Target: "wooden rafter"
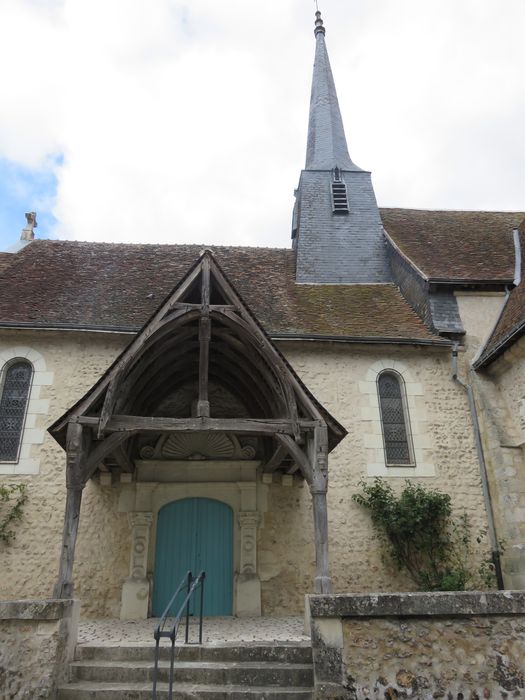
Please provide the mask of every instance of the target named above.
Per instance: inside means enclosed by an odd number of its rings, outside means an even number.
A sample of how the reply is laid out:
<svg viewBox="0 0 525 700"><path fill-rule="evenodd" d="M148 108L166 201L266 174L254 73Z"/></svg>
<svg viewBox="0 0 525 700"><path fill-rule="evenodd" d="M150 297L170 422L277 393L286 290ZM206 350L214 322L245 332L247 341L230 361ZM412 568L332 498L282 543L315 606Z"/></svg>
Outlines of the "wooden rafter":
<svg viewBox="0 0 525 700"><path fill-rule="evenodd" d="M197 412L197 416L202 417L210 417L210 405L208 393L210 340L211 340L211 323L209 307L210 307L210 261L208 257L205 257L202 264L201 287L201 309L199 323L199 342L200 346L199 361L198 391Z"/></svg>

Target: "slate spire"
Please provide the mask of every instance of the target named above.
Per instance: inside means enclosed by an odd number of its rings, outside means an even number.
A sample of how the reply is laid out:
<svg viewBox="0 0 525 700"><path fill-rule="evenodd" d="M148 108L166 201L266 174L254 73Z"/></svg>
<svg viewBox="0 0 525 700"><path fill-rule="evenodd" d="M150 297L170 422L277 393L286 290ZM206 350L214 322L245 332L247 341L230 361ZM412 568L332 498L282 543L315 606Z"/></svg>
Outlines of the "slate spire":
<svg viewBox="0 0 525 700"><path fill-rule="evenodd" d="M352 161L349 154L333 76L329 60L325 39L325 29L321 17L321 13L317 10L314 33L316 38L316 46L311 95L306 161L305 170L332 170L337 166L342 170L351 171L360 170Z"/></svg>
<svg viewBox="0 0 525 700"><path fill-rule="evenodd" d="M371 174L355 165L349 155L336 91L325 42L325 30L320 12L316 11L315 28L316 51L312 85L306 165L301 174L296 192L292 226L293 247L296 251L296 282L308 284L372 284L391 282L391 275L387 258L381 220L371 180Z"/></svg>

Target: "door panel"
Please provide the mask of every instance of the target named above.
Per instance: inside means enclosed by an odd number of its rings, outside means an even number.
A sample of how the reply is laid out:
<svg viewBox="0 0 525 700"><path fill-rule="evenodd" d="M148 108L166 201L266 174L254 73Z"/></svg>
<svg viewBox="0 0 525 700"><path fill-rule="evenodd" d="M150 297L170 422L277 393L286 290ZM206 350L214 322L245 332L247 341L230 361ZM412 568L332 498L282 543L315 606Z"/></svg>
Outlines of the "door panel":
<svg viewBox="0 0 525 700"><path fill-rule="evenodd" d="M154 616L160 616L164 610L181 579L189 569L195 576L203 569L206 573L204 592L204 614L208 616L232 615L233 587L233 513L230 507L221 502L210 499L190 498L169 503L160 510L158 515L153 600L152 612ZM175 613L184 598L183 593L176 602L171 612ZM195 612L199 612L198 597L193 607Z"/></svg>

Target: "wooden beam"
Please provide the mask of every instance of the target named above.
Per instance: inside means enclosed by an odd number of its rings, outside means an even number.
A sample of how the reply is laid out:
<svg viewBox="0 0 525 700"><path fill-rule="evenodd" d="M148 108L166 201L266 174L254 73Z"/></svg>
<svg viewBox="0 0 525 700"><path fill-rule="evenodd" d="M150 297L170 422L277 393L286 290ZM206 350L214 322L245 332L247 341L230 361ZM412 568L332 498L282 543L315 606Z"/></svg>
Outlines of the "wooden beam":
<svg viewBox="0 0 525 700"><path fill-rule="evenodd" d="M214 261L212 261L212 270L215 276L215 282L222 292L224 297L234 304L239 315L252 327L257 328L271 348L271 352L276 355L279 360L288 370L291 382L302 406L313 419L323 420L323 417L315 401L311 398L294 373L288 366L285 359L266 336L263 330L259 328L255 321L245 308L240 298L235 291L221 273Z"/></svg>
<svg viewBox="0 0 525 700"><path fill-rule="evenodd" d="M93 448L86 457L82 469L82 477L85 484L91 477L102 462L104 458L115 451L134 431L127 433L112 433L102 441L98 443L93 443Z"/></svg>
<svg viewBox="0 0 525 700"><path fill-rule="evenodd" d="M288 435L276 433L275 438L291 455L298 465L304 477L310 485L312 483L313 469L310 461L307 456L293 438Z"/></svg>
<svg viewBox="0 0 525 700"><path fill-rule="evenodd" d="M211 324L209 308L210 304L210 258L206 256L203 260L202 266L201 287L201 316L199 322L199 367L198 390L197 413L197 417L210 417L210 407L208 391L209 373L209 361L211 330Z"/></svg>
<svg viewBox="0 0 525 700"><path fill-rule="evenodd" d="M269 365L276 374L285 396L289 416L292 421L294 437L298 439L300 434L297 405L295 395L290 381L291 371L284 361L282 357L262 331L252 319L246 320L236 313L229 311L222 312L214 312L214 315L221 319L227 325L233 325L242 328L245 332L243 337L251 344L258 353L263 355Z"/></svg>
<svg viewBox="0 0 525 700"><path fill-rule="evenodd" d="M162 362L159 357L156 362L149 363L142 374L136 378L135 382L123 388L122 392L126 391L126 397L119 400L118 405L124 407L129 411L134 405L134 412L145 412L141 409L148 404L149 397L153 395L158 397L166 395L166 383L175 373L180 372L188 380L188 365L194 364L197 372L197 355L190 351L196 348L196 343L185 343L181 348L181 354L174 357L168 355ZM166 370L169 366L170 371L168 377ZM159 386L164 390L159 393ZM136 397L140 399L137 405ZM142 408L137 411L137 406Z"/></svg>
<svg viewBox="0 0 525 700"><path fill-rule="evenodd" d="M134 463L130 458L127 452L122 444L119 444L112 452L114 457L121 470L128 473L132 473L135 467Z"/></svg>
<svg viewBox="0 0 525 700"><path fill-rule="evenodd" d="M200 272L200 264L195 267L182 282L176 291L157 311L144 329L134 338L121 355L108 370L100 383L80 401L73 412L66 414L63 421L56 426L56 430L61 430L65 425L67 421L73 420L80 415L86 413L96 400L102 396L115 374L121 367L123 362L131 355L135 355L137 351L162 324L165 317L174 309L176 304L198 276ZM176 315L184 316L188 313L183 310L175 310ZM198 318L198 311L192 312Z"/></svg>
<svg viewBox="0 0 525 700"><path fill-rule="evenodd" d="M286 400L279 380L271 370L271 366L267 361L263 360L258 352L254 353L252 344L244 343L237 336L233 336L231 332L226 330L214 330L213 337L216 336L224 341L217 346L220 352L224 354L234 351L247 363L250 372L253 372L253 368L257 369L262 379L271 389L273 394L279 401L283 408L286 408ZM215 348L216 344L211 344Z"/></svg>
<svg viewBox="0 0 525 700"><path fill-rule="evenodd" d="M264 466L263 471L267 473L271 473L278 469L284 459L288 453L288 449L282 444L279 444L277 448L274 452L272 456Z"/></svg>
<svg viewBox="0 0 525 700"><path fill-rule="evenodd" d="M177 302L172 306L176 309L195 310L195 309L200 310L202 305L199 303L195 303ZM235 311L236 309L235 305L219 304L209 304L210 310L216 310L220 311L225 310L230 310Z"/></svg>
<svg viewBox="0 0 525 700"><path fill-rule="evenodd" d="M174 353L178 355L188 352L196 350L199 345L195 327L178 331L174 344L172 339L168 339L162 343L158 344L153 348L137 362L132 365L125 379L121 384L119 393L115 405L115 413L124 413L123 409L126 405L126 402L132 389L137 389L136 384L145 376L149 376L148 373L151 367L158 368L161 363L160 360L166 358L166 362L170 362ZM140 389L135 392L140 394ZM188 340L193 337L195 340Z"/></svg>
<svg viewBox="0 0 525 700"><path fill-rule="evenodd" d="M158 432L201 432L205 431L216 432L258 434L265 435L272 434L289 436L293 431L293 426L291 420L281 419L244 419L180 418L113 415L107 424L107 431L111 433ZM76 420L79 424L95 428L98 424L98 418L79 416ZM312 430L317 426L317 421L306 421L300 420L300 426L302 430Z"/></svg>

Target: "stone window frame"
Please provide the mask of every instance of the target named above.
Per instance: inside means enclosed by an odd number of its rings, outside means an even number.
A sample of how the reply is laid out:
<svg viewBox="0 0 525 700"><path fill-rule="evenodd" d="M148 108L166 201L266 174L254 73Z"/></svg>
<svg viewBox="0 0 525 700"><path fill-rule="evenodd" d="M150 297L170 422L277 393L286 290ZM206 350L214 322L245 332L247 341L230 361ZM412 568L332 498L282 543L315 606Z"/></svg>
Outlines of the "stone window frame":
<svg viewBox="0 0 525 700"><path fill-rule="evenodd" d="M393 369L384 369L376 376L376 385L380 410L380 419L382 431L385 463L389 469L397 467L412 468L416 468L416 461L412 437L410 414L407 404L406 388L403 376L397 371ZM397 381L400 391L400 397L402 408L407 447L409 456L409 463L404 464L393 462L388 462L387 455L387 448L384 423L381 406L380 381L381 377L386 375L393 376Z"/></svg>
<svg viewBox="0 0 525 700"><path fill-rule="evenodd" d="M45 437L45 428L38 427L39 417L48 415L50 400L41 398L41 390L43 386L48 386L53 383L54 373L48 371L43 357L39 352L28 346L13 346L4 348L0 352L0 377L4 376L5 369L16 361L27 361L33 366L33 373L26 410L26 414L17 461L0 462L0 475L37 475L40 470L40 457L33 448L42 444Z"/></svg>
<svg viewBox="0 0 525 700"><path fill-rule="evenodd" d="M421 383L415 380L408 366L399 360L380 360L373 363L368 369L363 380L359 382L359 392L362 397L361 406L361 413L363 440L365 449L366 467L368 477L399 477L406 478L435 476L435 467L433 461L433 443L428 424L428 419L423 400L424 391ZM386 466L382 425L377 384L379 375L386 371L396 372L403 380L405 392L406 409L409 414L410 429L415 463L411 465L395 466Z"/></svg>
<svg viewBox="0 0 525 700"><path fill-rule="evenodd" d="M23 365L30 368L31 373L27 387L26 386L24 412L21 425L18 431L18 444L15 458L3 458L0 453L0 464L17 464L19 459L28 411L28 408L34 374L34 366L25 358L15 357L12 358L0 368L0 406L2 402L7 379L10 369L16 365Z"/></svg>

